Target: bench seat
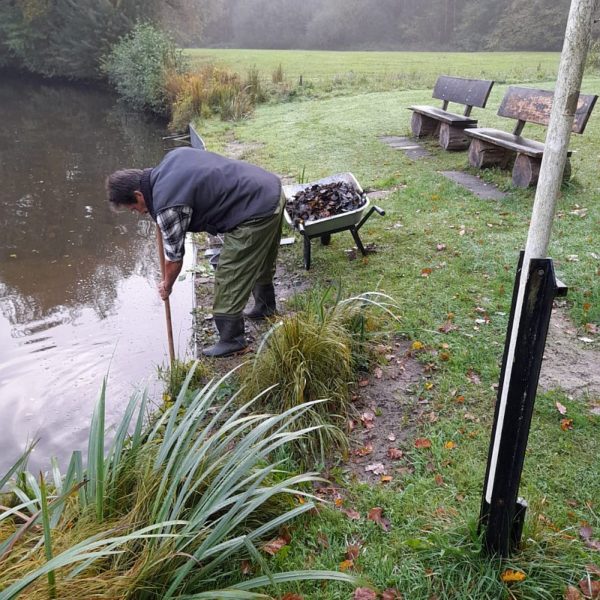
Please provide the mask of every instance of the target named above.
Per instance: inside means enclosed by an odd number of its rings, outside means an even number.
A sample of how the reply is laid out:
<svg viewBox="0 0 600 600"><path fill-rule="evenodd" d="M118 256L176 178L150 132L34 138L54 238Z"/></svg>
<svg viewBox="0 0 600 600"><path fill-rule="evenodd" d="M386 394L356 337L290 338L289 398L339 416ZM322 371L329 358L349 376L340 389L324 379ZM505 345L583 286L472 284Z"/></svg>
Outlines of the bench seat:
<svg viewBox="0 0 600 600"><path fill-rule="evenodd" d="M436 119L438 121L457 127L474 127L477 123L477 119L449 112L437 107L422 105L410 106L409 109L420 114Z"/></svg>
<svg viewBox="0 0 600 600"><path fill-rule="evenodd" d="M469 137L476 138L521 154L536 158L542 158L544 151L544 143L503 131L491 128L473 128L465 132ZM569 156L573 153L569 151Z"/></svg>
<svg viewBox="0 0 600 600"><path fill-rule="evenodd" d="M512 133L492 128L464 128L465 135L470 141L468 157L470 165L476 168L483 168L495 166L506 168L514 161L512 168L512 183L518 187L536 186L546 144L522 136L523 127L529 122L545 126L549 124L554 95L552 91L509 86L496 114L518 121ZM582 134L597 99L596 95L579 94L573 117L572 132ZM569 158L573 153L569 150L563 172L564 180L569 179L571 171Z"/></svg>
<svg viewBox="0 0 600 600"><path fill-rule="evenodd" d="M494 81L478 80L440 75L437 80L431 97L442 100L443 104L440 108L427 105L418 105L408 107L412 111L411 126L412 135L417 138L429 136L438 136L439 144L446 150L463 150L469 147L469 139L464 134L465 129L477 126L477 120L470 116L473 106L484 108ZM463 115L448 111L449 102L465 106Z"/></svg>

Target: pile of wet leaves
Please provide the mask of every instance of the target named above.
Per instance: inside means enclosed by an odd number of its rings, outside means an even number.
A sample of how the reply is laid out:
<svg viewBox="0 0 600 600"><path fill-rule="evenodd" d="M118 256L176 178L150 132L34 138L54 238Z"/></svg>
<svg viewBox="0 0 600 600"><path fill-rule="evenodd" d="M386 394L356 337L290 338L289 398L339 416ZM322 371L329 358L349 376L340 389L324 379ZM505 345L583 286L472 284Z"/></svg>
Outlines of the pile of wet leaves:
<svg viewBox="0 0 600 600"><path fill-rule="evenodd" d="M358 191L352 184L342 181L325 184L315 184L299 192L287 202L286 209L293 223L294 227L298 228L300 224L333 216L361 208L366 202L366 195Z"/></svg>

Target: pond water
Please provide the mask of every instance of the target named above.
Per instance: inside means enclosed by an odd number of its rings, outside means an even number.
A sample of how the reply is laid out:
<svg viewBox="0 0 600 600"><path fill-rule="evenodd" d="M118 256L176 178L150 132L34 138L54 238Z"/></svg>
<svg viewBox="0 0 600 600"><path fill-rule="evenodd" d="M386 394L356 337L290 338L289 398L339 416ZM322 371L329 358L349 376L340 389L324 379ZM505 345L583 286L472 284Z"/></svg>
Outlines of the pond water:
<svg viewBox="0 0 600 600"><path fill-rule="evenodd" d="M154 223L147 217L111 212L105 199L104 181L107 174L122 167L142 168L155 165L169 148L164 126L139 114L126 113L111 96L97 90L11 78L0 74L0 477L20 455L30 440L40 439L28 464L32 471L49 468L49 458L56 455L63 466L73 449L86 449L88 428L103 378L107 375L107 424L117 422L133 390L146 386L158 402L162 387L157 377L158 367L169 364L164 307L156 291L159 270ZM175 345L179 356L191 356L189 345L193 296L190 276L176 284L171 299ZM185 269L190 266L193 252L188 246Z"/></svg>

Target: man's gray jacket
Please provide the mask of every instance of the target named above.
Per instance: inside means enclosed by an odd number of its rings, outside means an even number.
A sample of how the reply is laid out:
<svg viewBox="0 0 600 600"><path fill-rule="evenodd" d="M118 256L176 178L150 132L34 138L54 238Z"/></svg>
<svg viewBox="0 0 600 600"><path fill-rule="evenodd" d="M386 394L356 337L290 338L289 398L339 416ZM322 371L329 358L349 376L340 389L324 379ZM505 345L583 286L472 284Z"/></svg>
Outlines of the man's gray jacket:
<svg viewBox="0 0 600 600"><path fill-rule="evenodd" d="M164 158L159 165L151 169L145 169L142 177L141 188L148 210L155 221L157 214L166 208L184 205L191 207L193 212L188 231L195 232L205 231L213 235L230 231L243 222L273 214L279 202L281 191L281 181L277 176L249 163L227 158L207 151L184 147L172 150Z"/></svg>

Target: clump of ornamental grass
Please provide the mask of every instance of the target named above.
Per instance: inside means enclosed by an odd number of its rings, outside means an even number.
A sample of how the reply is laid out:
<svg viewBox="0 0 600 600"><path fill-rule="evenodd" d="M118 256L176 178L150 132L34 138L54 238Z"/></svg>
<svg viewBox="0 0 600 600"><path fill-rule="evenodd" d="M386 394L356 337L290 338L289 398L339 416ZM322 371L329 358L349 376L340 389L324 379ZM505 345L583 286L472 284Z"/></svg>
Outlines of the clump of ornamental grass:
<svg viewBox="0 0 600 600"><path fill-rule="evenodd" d="M258 404L272 410L285 411L318 400L324 400L311 406L296 423L296 427L318 427L311 434L299 439L296 445L298 459L305 465L309 461L323 461L327 451L333 447L343 450L348 444L343 430L352 410L351 395L359 370L369 369L374 356L373 348L378 337L386 333L382 327L390 320L397 319L395 312L396 308L390 297L377 292L365 293L348 299L332 298L332 287L324 292L313 292L299 303L302 307L299 311L276 322L266 334L252 362L246 366L242 376L245 396L250 397L256 395L258 390L267 390L259 397Z"/></svg>
<svg viewBox="0 0 600 600"><path fill-rule="evenodd" d="M0 600L10 600L22 594L29 599L102 597L143 600L153 598L269 598L248 590L308 579L328 579L356 583L354 577L332 571L299 571L272 574L260 545L299 515L311 510L315 500L307 490L310 483L319 479L315 473L297 474L284 472L275 456L307 432L293 426L314 404L292 408L279 414L252 414L255 398L238 407L236 395L217 403L219 388L232 374L208 383L190 399L186 392L194 373L191 369L173 406L149 423L145 418L146 397L142 394L132 397L109 447L105 446L106 431L104 426L105 384L92 418L85 468L81 452L75 452L64 475L54 459L50 475L35 476L25 469L26 455L0 479L0 489L6 485L12 498L9 506L0 507L0 559L3 568L0 577ZM242 559L251 561L253 571L266 574L244 580L238 566Z"/></svg>
<svg viewBox="0 0 600 600"><path fill-rule="evenodd" d="M242 80L239 75L227 69L217 67L213 65L207 65L199 69L191 72L183 73L170 72L166 84L166 88L171 106L171 119L170 128L174 130L180 130L187 127L188 123L198 117L207 118L213 115L220 115L222 120L239 120L251 113L254 107L256 97Z"/></svg>

